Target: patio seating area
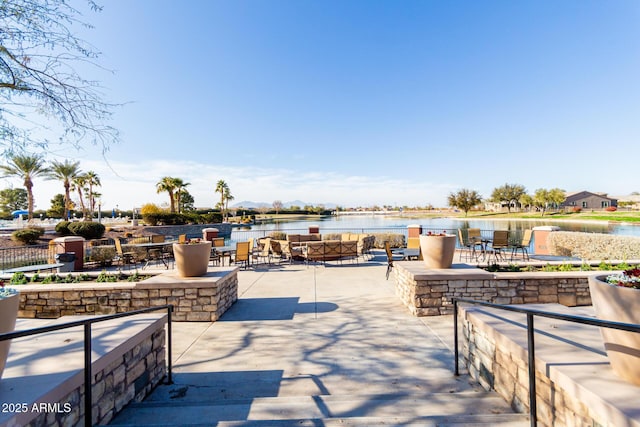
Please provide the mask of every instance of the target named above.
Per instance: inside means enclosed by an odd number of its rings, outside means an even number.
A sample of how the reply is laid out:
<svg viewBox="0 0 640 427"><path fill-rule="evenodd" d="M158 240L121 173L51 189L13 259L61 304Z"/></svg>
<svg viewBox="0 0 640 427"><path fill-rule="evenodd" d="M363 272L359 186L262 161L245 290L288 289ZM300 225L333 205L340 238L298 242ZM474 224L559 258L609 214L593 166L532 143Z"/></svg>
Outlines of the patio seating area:
<svg viewBox="0 0 640 427"><path fill-rule="evenodd" d="M453 316L417 317L404 304L395 282L398 271L386 281L387 260L384 252L375 249L366 263L347 263L337 268L321 263L273 263L267 268L236 269L238 301L214 321L174 322L174 385L161 385L143 402L131 404L111 420L110 425L201 425L205 421L221 427L261 421L275 425L394 425L413 426L434 425L445 420L453 425L528 426L527 414L514 413L509 403L492 391L483 390L465 374L460 377L453 376ZM447 277L436 278L438 283L461 284L454 267ZM421 262L400 261L396 268L419 268ZM573 353L560 363L580 363L580 354ZM161 265L149 270L166 271ZM581 334L577 332L570 338L578 340ZM605 365L599 364L599 369L610 369ZM489 281L494 276L485 272Z"/></svg>

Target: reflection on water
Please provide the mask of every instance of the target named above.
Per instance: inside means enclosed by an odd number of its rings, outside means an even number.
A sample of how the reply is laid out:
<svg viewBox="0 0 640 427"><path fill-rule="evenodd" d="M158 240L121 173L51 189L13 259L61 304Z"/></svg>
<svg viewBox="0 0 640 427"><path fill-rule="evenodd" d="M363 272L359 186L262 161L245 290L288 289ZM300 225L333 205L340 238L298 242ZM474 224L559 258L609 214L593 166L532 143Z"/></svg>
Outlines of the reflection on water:
<svg viewBox="0 0 640 427"><path fill-rule="evenodd" d="M297 221L254 225L250 228L254 231L270 230L305 230L311 225L316 224L320 226L320 231L339 230L343 229L356 231L360 229L382 228L389 229L393 228L406 229L407 225L418 224L425 230L433 230L438 231L447 230L451 231L460 228L478 228L489 231L495 230L521 230L528 229L538 226L557 226L564 231L590 232L623 235L640 236L640 225L572 222L564 221L497 219L492 220L480 219L452 219L448 218L416 219L394 218L381 215L373 215L369 216L339 216L325 217L307 221Z"/></svg>

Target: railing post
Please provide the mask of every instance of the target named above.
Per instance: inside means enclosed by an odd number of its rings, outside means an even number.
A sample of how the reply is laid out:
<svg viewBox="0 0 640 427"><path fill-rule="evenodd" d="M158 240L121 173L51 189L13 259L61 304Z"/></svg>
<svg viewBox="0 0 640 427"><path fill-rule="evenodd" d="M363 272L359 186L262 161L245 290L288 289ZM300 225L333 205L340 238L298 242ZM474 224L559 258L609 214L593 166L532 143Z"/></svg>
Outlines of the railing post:
<svg viewBox="0 0 640 427"><path fill-rule="evenodd" d="M455 376L459 376L458 345L458 301L454 297L453 301L454 309L454 356L455 372Z"/></svg>
<svg viewBox="0 0 640 427"><path fill-rule="evenodd" d="M84 387L85 403L84 407L85 417L85 427L91 427L92 425L92 384L92 354L91 331L91 322L84 323Z"/></svg>
<svg viewBox="0 0 640 427"><path fill-rule="evenodd" d="M534 328L534 315L531 313L527 313L527 324L528 346L529 381L529 394L530 416L530 424L532 427L536 427L537 423L536 387L535 380L535 351Z"/></svg>
<svg viewBox="0 0 640 427"><path fill-rule="evenodd" d="M172 377L172 319L173 305L169 305L167 309L168 309L167 335L167 344L168 374L167 379L169 384L173 384Z"/></svg>

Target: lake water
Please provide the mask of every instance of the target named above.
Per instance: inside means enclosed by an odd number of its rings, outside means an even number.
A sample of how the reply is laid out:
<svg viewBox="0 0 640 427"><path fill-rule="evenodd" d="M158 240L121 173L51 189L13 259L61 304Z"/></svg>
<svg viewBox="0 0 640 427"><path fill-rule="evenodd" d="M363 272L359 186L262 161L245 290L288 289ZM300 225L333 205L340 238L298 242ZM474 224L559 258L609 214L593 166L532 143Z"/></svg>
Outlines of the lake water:
<svg viewBox="0 0 640 427"><path fill-rule="evenodd" d="M255 232L261 232L277 230L295 230L303 233L311 225L319 225L321 233L348 231L373 231L372 229L386 230L404 233L408 225L417 224L422 226L424 232L431 230L437 232L445 230L453 232L459 228L479 228L484 231L503 230L514 231L528 229L538 226L557 226L564 231L572 231L589 232L622 235L640 236L640 225L628 224L613 224L542 220L485 219L443 218L421 219L392 217L384 215L345 215L327 217L306 221L299 221L259 224L251 226L250 231ZM243 230L237 229L238 236L247 234L248 229Z"/></svg>

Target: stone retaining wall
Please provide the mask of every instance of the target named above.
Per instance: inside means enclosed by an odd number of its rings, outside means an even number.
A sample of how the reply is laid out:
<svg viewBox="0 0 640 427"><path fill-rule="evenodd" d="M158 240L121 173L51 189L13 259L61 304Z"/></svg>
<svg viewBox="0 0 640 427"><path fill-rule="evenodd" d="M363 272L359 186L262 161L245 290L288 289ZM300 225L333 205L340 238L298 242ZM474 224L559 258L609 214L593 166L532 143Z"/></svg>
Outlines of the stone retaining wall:
<svg viewBox="0 0 640 427"><path fill-rule="evenodd" d="M172 272L166 272L140 282L34 285L20 285L20 306L19 317L28 318L57 318L65 315L110 314L125 312L143 308L173 304L175 309L171 320L180 321L217 321L228 308L237 300L238 290L237 267L210 268L207 275L201 277L183 278Z"/></svg>
<svg viewBox="0 0 640 427"><path fill-rule="evenodd" d="M151 231L157 234L168 236L176 236L181 234L185 234L190 237L202 237L202 230L208 228L215 228L219 230L219 237L230 237L232 230L232 225L229 223L218 223L216 224L197 224L183 225L161 226L145 226L146 231Z"/></svg>
<svg viewBox="0 0 640 427"><path fill-rule="evenodd" d="M480 300L500 304L557 303L567 306L591 305L588 283L588 276L594 272L580 272L492 273L463 264L455 264L452 269L440 270L427 268L420 262L394 262L394 272L396 293L415 316L435 316L453 313L452 297Z"/></svg>
<svg viewBox="0 0 640 427"><path fill-rule="evenodd" d="M639 388L615 378L602 352L603 344L599 340L600 348L590 348L592 333L600 338L598 329L588 326L581 330L573 326L560 326L558 320L536 317L536 324L536 383L536 413L539 426L624 426L638 425L637 398ZM526 347L526 319L524 315L497 310L461 307L459 319L462 327L461 355L469 371L469 375L487 390L494 390L510 403L515 411L529 413L529 388L528 355ZM553 305L545 310L554 312L562 312L564 307Z"/></svg>
<svg viewBox="0 0 640 427"><path fill-rule="evenodd" d="M106 348L103 341L110 341L97 333L93 338L93 342L103 342L102 346L94 344L94 352L100 355L92 362L92 424L105 425L131 401L140 402L155 388L166 374L165 331L167 315L150 315L152 320L139 322L131 336L114 348ZM19 413L5 423L0 422L1 426L22 425L29 427L50 427L84 425L84 381L83 370L79 369L77 373L58 384L45 383L52 390L42 394L40 400L26 404L29 410ZM82 360L82 348L78 348L75 354L65 356ZM110 330L118 330L118 322L124 322L120 319L104 323L114 323ZM102 333L110 334L108 330Z"/></svg>

